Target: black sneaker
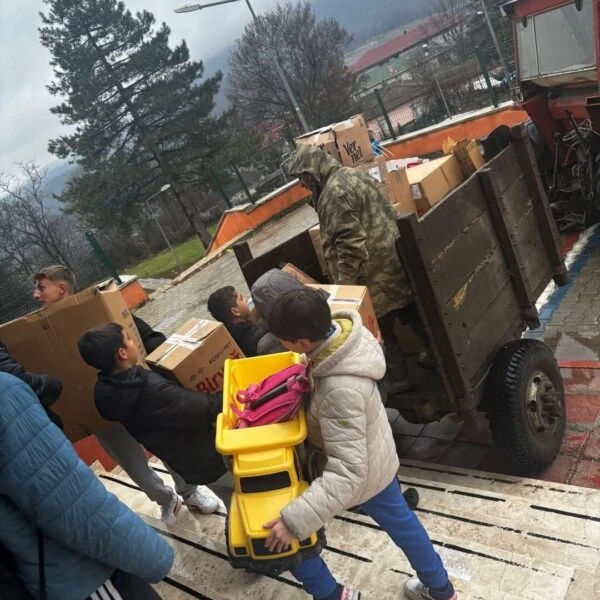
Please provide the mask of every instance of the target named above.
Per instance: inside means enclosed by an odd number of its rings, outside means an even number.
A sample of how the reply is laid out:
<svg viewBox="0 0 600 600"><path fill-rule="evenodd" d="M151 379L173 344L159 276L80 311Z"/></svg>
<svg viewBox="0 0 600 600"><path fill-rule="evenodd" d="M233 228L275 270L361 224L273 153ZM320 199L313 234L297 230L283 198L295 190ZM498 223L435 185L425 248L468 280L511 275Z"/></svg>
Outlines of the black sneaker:
<svg viewBox="0 0 600 600"><path fill-rule="evenodd" d="M410 509L414 511L418 507L419 501L419 494L416 489L411 487L406 489L403 493L404 498L406 502Z"/></svg>

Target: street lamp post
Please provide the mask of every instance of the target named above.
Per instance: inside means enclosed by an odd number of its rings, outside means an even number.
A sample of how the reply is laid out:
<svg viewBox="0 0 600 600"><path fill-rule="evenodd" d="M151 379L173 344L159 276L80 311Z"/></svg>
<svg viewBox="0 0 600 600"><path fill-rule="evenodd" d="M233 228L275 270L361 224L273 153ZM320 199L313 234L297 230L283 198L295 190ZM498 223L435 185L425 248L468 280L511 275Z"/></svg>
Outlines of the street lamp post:
<svg viewBox="0 0 600 600"><path fill-rule="evenodd" d="M306 134L310 129L288 81L271 44L268 32L264 32L269 45L277 72L288 97L294 109L296 115L303 129ZM174 9L174 13L180 13L191 12L214 6L240 1L238 0L218 0L220 1L203 4L187 4ZM260 21L256 15L249 0L244 0L255 22L259 27Z"/></svg>
<svg viewBox="0 0 600 600"><path fill-rule="evenodd" d="M149 215L154 219L157 226L168 247L173 254L174 255L177 267L180 272L184 272L178 256L175 250L171 244L168 238L161 225L157 215L151 208L149 202L155 197L171 188L171 184L164 184L160 189L145 200L145 202Z"/></svg>

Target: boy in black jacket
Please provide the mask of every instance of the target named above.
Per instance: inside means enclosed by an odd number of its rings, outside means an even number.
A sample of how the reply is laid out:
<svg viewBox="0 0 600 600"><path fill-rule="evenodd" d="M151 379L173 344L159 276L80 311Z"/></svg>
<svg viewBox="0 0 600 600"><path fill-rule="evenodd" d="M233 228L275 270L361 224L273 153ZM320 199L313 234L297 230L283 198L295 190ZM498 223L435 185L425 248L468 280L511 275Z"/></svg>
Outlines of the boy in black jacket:
<svg viewBox="0 0 600 600"><path fill-rule="evenodd" d="M250 319L251 310L246 300L233 286L226 286L215 291L208 297L207 308L214 319L223 323L246 357L253 357L258 354L257 349L258 343L265 334L267 330L254 323Z"/></svg>
<svg viewBox="0 0 600 600"><path fill-rule="evenodd" d="M137 348L119 324L109 323L88 330L78 341L78 347L83 360L91 366L100 370L95 388L95 402L100 415L107 420L120 422L136 440L167 464L189 484L208 484L214 482L225 473L226 469L222 458L215 448L215 434L213 425L222 406L220 395L208 395L186 389L174 382L139 365ZM204 512L214 512L218 507L213 510L200 510Z"/></svg>

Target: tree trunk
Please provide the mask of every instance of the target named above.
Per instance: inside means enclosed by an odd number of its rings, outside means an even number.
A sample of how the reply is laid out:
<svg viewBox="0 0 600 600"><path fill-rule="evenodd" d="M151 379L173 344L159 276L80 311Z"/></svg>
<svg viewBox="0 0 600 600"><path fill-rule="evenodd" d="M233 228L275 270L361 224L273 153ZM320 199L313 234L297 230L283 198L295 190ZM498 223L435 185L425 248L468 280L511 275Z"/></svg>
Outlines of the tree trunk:
<svg viewBox="0 0 600 600"><path fill-rule="evenodd" d="M197 228L195 231L207 251L212 241L212 237L205 224L197 217Z"/></svg>

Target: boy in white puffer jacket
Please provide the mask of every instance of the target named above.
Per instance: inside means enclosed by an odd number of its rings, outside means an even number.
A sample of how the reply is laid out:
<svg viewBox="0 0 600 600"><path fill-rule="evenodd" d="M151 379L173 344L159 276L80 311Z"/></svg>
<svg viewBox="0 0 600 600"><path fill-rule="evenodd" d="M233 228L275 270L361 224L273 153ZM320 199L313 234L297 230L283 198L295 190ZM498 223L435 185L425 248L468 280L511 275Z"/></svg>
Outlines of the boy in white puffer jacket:
<svg viewBox="0 0 600 600"><path fill-rule="evenodd" d="M306 354L311 364L314 387L307 409L308 443L316 453L320 472L303 495L285 506L279 518L263 525L270 531L265 544L271 551L281 551L295 538L303 541L339 513L357 504L382 527L405 553L419 578L409 579L404 586L405 597L415 600L454 600L458 598L445 569L425 530L404 499L396 475L399 465L392 434L376 383L385 374L386 366L382 350L377 341L362 324L359 314L353 311L335 313L333 319L325 297L314 289L306 288L285 293L277 299L269 316L269 329L289 350ZM291 571L315 600L358 600L361 593L337 583L321 557L305 561Z"/></svg>

